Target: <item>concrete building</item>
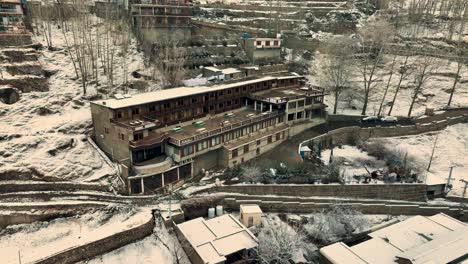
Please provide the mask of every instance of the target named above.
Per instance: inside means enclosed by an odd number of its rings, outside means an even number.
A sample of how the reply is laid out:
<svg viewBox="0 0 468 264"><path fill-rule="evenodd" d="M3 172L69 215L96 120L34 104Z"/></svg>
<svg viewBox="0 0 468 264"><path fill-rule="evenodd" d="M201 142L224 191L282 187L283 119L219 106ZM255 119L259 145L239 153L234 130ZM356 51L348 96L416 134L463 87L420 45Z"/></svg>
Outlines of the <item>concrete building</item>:
<svg viewBox="0 0 468 264"><path fill-rule="evenodd" d="M202 218L198 218L185 222L181 224L175 225L175 231L184 250L193 264L206 264L233 263L239 260L243 260L243 253L247 250L252 250L258 246L258 242L255 236L232 215L228 214L207 220Z"/></svg>
<svg viewBox="0 0 468 264"><path fill-rule="evenodd" d="M324 121L325 107L323 103L324 92L307 88L303 85L303 77L294 75L280 76L269 76L227 84L209 86L183 87L129 96L116 95L116 98L92 102L91 107L96 143L114 161L120 164L123 176L127 178L130 193L140 193L151 192L166 185L200 173L204 170L220 167L231 167L256 157L272 149L293 134Z"/></svg>
<svg viewBox="0 0 468 264"><path fill-rule="evenodd" d="M179 41L185 41L191 37L191 7L188 0L131 0L129 5L131 18L133 26L138 29L144 41L148 41L152 43L156 42L162 38L167 38L169 35L171 39Z"/></svg>
<svg viewBox="0 0 468 264"><path fill-rule="evenodd" d="M278 38L248 38L244 40L244 48L248 57L252 63L259 64L277 63L281 61L281 40Z"/></svg>
<svg viewBox="0 0 468 264"><path fill-rule="evenodd" d="M203 77L213 77L221 81L221 80L225 80L238 79L246 76L244 72L238 69L232 68L219 69L219 68L211 66L209 66L203 68Z"/></svg>
<svg viewBox="0 0 468 264"><path fill-rule="evenodd" d="M377 263L381 264L394 263L406 264L439 263L461 263L468 260L468 225L442 213L430 217L416 216L368 234L368 237L362 242L351 245L347 245L341 242L324 247L320 249L321 258L321 263L335 263L358 264Z"/></svg>
<svg viewBox="0 0 468 264"><path fill-rule="evenodd" d="M11 32L25 31L25 27L23 19L23 11L22 2L19 0L0 0L0 33Z"/></svg>
<svg viewBox="0 0 468 264"><path fill-rule="evenodd" d="M247 227L256 226L260 226L261 224L261 218L262 212L261 208L257 205L251 204L243 204L245 205L240 205L240 219L241 223Z"/></svg>

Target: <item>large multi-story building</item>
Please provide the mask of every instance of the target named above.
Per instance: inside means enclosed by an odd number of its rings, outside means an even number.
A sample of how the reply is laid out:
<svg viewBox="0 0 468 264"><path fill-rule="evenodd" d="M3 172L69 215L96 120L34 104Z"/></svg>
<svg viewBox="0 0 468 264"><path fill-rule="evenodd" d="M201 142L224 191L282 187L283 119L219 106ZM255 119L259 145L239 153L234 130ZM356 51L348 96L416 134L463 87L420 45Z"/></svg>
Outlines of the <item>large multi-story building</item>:
<svg viewBox="0 0 468 264"><path fill-rule="evenodd" d="M127 96L117 96L113 99L92 102L91 106L96 142L113 160L121 165L123 176L128 178L129 189L130 193L142 193L152 191L171 183L216 167L231 167L256 157L273 148L288 138L292 130L297 131L297 127L306 127L314 119L324 117L323 91L305 87L303 77L294 75L278 76L268 76L228 84L200 87L183 87Z"/></svg>

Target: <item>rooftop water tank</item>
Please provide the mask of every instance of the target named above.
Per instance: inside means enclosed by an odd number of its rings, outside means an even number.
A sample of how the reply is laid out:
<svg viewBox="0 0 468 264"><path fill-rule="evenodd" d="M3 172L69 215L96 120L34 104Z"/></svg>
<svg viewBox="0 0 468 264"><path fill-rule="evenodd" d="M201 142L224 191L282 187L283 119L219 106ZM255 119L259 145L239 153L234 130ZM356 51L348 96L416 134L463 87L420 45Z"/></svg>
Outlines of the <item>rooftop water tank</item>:
<svg viewBox="0 0 468 264"><path fill-rule="evenodd" d="M219 216L223 215L223 207L222 205L218 205L217 207L216 205L216 215Z"/></svg>
<svg viewBox="0 0 468 264"><path fill-rule="evenodd" d="M215 217L215 208L209 208L208 211L208 218L212 218Z"/></svg>

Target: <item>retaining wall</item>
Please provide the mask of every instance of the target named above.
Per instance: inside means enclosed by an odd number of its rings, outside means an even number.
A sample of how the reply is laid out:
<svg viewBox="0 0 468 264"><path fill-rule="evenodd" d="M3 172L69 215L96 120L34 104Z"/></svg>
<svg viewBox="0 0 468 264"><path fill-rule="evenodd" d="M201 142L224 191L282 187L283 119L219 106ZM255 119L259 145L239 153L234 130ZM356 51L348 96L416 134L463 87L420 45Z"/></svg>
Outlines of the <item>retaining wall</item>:
<svg viewBox="0 0 468 264"><path fill-rule="evenodd" d="M97 184L92 184L68 182L36 182L32 181L26 182L6 181L8 182L0 182L0 193L16 192L35 191L74 191L78 190L101 191L108 191L108 187L103 185Z"/></svg>
<svg viewBox="0 0 468 264"><path fill-rule="evenodd" d="M389 204L383 203L379 204L361 203L345 203L342 205L351 206L364 214L378 214L401 215L417 215L430 216L441 212L459 219L464 222L468 222L468 210L465 210L462 216L460 209L456 207L442 206L434 206L411 204ZM225 198L223 202L224 209L238 211L241 204L256 204L260 206L263 212L299 213L312 213L327 209L332 206L339 205L339 203L291 202L274 201L264 200L237 200L234 198Z"/></svg>
<svg viewBox="0 0 468 264"><path fill-rule="evenodd" d="M203 191L214 192L220 192L239 193L251 195L269 195L292 196L301 196L305 197L318 196L335 197L352 198L401 200L414 201L426 201L426 196L427 188L425 184L356 184L342 185L338 184L316 185L311 185L303 184L299 185L273 184L258 185L248 184L230 185L214 187Z"/></svg>
<svg viewBox="0 0 468 264"><path fill-rule="evenodd" d="M41 264L52 264L59 263L63 264L74 263L95 257L111 251L143 238L151 234L153 231L155 225L153 216L148 221L141 225L129 229L103 238L86 244L70 248L34 262L32 263Z"/></svg>
<svg viewBox="0 0 468 264"><path fill-rule="evenodd" d="M370 127L362 128L358 126L354 126L341 128L330 131L325 134L304 141L299 144L298 153L303 145L318 144L323 148L328 148L331 146L346 144L354 144L355 139L359 139L365 141L371 138L390 137L413 135L442 130L449 126L461 123L468 123L468 116L466 113L459 117L460 111L454 111L446 114L442 120L429 122L430 123L417 123L414 125L404 126L398 125L390 127ZM457 115L459 116L448 117L446 115Z"/></svg>

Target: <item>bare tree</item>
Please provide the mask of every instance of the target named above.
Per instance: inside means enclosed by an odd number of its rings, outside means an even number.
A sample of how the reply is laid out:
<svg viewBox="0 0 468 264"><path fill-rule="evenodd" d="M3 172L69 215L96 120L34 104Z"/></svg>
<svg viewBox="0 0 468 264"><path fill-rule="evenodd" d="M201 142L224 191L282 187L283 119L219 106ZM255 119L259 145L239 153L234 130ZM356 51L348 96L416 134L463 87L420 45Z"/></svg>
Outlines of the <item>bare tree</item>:
<svg viewBox="0 0 468 264"><path fill-rule="evenodd" d="M338 104L340 95L347 89L350 87L349 85L351 73L350 64L350 56L349 52L351 49L352 45L348 37L339 37L330 39L324 48L325 55L322 59L318 71L320 85L334 95L334 103L333 114L337 113Z"/></svg>
<svg viewBox="0 0 468 264"><path fill-rule="evenodd" d="M389 76L386 87L384 91L384 93L382 97L381 103L380 103L378 112L377 116L381 116L381 114L384 102L385 102L386 96L388 92L390 85L394 72L394 67L396 62L397 56L398 55L394 55L390 69Z"/></svg>
<svg viewBox="0 0 468 264"><path fill-rule="evenodd" d="M448 106L450 106L452 102L453 96L455 92L456 87L461 78L461 73L464 65L468 64L468 59L467 57L463 57L463 52L462 54L461 49L459 49L459 57L456 58L456 72L454 75L454 79L452 87L447 105Z"/></svg>
<svg viewBox="0 0 468 264"><path fill-rule="evenodd" d="M402 81L408 77L409 71L408 63L409 55L406 55L403 63L400 67L398 71L399 75L399 80L393 97L388 114L389 115L391 115L393 108L395 104L398 93L401 87Z"/></svg>
<svg viewBox="0 0 468 264"><path fill-rule="evenodd" d="M152 57L151 61L158 70L160 74L159 78L160 77L163 87L167 88L171 88L180 85L183 78L185 74L184 66L186 61L187 54L186 53L185 48L179 46L179 41L176 40L169 37L162 37L153 47L151 57Z"/></svg>
<svg viewBox="0 0 468 264"><path fill-rule="evenodd" d="M281 224L278 226L268 226L262 229L258 236L259 244L256 250L256 260L260 263L266 263L289 264L294 255L292 254L299 251L303 245L304 241L304 234L300 231L291 230L293 229L285 224Z"/></svg>
<svg viewBox="0 0 468 264"><path fill-rule="evenodd" d="M410 117L418 94L422 91L423 87L431 77L437 68L435 62L435 58L430 56L420 56L417 60L414 66L414 81L413 79L414 86L412 98L408 113L408 117Z"/></svg>
<svg viewBox="0 0 468 264"><path fill-rule="evenodd" d="M258 167L254 166L244 166L243 168L242 166L241 179L244 181L256 183L254 182L260 182L262 177L262 173L260 169Z"/></svg>
<svg viewBox="0 0 468 264"><path fill-rule="evenodd" d="M376 20L370 22L358 32L361 39L361 43L356 54L359 70L361 73L363 80L363 89L364 95L363 102L362 115L365 115L367 110L368 102L371 92L375 87L379 72L380 71L379 66L382 61L384 52L384 47L390 40L393 35L393 26L384 20Z"/></svg>

